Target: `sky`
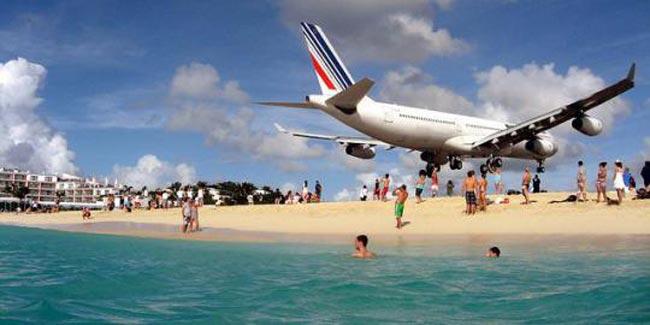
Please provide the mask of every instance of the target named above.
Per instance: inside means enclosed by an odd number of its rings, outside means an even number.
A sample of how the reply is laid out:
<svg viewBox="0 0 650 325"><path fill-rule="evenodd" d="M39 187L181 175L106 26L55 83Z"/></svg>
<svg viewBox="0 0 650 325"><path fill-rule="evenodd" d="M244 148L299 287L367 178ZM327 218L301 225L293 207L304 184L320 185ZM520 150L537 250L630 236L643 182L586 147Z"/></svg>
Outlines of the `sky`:
<svg viewBox="0 0 650 325"><path fill-rule="evenodd" d="M636 88L592 111L606 124L603 134L590 138L564 125L552 131L561 145L558 154L547 161L547 171L542 177L542 187L553 190L573 190L577 160L584 159L588 173L595 177L597 162L621 159L638 175L642 162L650 158L650 88L647 69L650 65L650 1L532 1L394 0L326 1L298 0L244 1L4 1L0 13L0 150L0 165L39 172L76 174L100 178L108 177L137 186L162 186L173 181L247 181L285 189L299 187L303 180L322 181L326 200L354 200L360 187L388 171L396 183L410 183L423 165L416 154L404 150L378 151L376 159L365 162L345 155L340 145L290 137L276 132L273 122L295 130L340 135L359 135L320 111L259 107L255 101L297 101L320 90L298 29L301 21L319 23L357 81L366 76L377 82L370 95L379 100L513 122L520 121L572 102L624 77L632 61L637 63ZM517 189L522 167L529 163L505 159L505 187ZM459 181L465 172L443 168L441 179ZM480 160L465 162L465 170L479 166Z"/></svg>

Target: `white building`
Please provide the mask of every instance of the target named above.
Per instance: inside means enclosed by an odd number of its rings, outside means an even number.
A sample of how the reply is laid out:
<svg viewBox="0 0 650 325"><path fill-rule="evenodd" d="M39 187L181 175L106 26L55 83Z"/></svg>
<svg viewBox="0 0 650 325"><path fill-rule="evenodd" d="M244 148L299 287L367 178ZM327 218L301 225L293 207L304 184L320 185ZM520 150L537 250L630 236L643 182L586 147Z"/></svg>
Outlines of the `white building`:
<svg viewBox="0 0 650 325"><path fill-rule="evenodd" d="M56 197L56 184L58 180L58 177L54 175L46 175L36 174L16 169L0 168L0 197L8 197L12 195L6 192L5 188L9 186L24 186L28 188L29 192L25 198L38 201L55 201Z"/></svg>

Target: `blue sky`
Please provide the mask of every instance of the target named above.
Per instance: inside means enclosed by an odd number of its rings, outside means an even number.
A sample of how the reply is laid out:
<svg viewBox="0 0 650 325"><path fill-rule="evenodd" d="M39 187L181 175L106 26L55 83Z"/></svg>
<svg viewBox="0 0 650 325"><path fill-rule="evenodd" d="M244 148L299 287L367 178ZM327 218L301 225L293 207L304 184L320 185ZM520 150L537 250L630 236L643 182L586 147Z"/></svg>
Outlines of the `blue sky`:
<svg viewBox="0 0 650 325"><path fill-rule="evenodd" d="M647 68L650 64L650 3L646 1L406 1L355 1L345 13L338 14L342 2L280 1L187 2L163 1L5 1L0 16L0 63L21 57L46 69L36 95L44 100L34 108L34 115L50 127L50 134L62 134L75 158L70 161L83 175L130 177L141 157L152 154L171 171L181 163L193 167L197 178L212 181L224 179L253 181L279 187L287 183L299 184L303 179L324 181L329 200L345 189L355 192L366 173L396 170L405 182L418 168L403 151L379 152L376 163L358 164L334 152L343 149L327 143L299 142L276 137L273 121L295 129L346 135L356 133L322 113L256 106L250 102L261 100L301 100L305 94L316 93L318 87L296 24L301 20L312 20L322 26L357 80L366 75L378 82L372 96L393 101L401 89L447 89L472 104L467 111L485 117L487 105L508 105L498 101L517 93L517 83L490 91L490 83L477 80L498 65L515 74L531 64L538 73L544 65L553 64L552 76L572 80L568 70L573 66L609 85L624 76L631 61L638 65L636 88L623 95L623 102L595 110L623 110L604 119L613 122L602 136L591 138L566 130L559 133L575 149L571 155L558 156L543 180L553 189L569 189L573 181L575 159L584 159L592 172L599 160L639 162L650 150L643 140L649 137L650 103ZM217 77L211 93L199 98L177 97L172 82L184 68ZM550 89L547 104L544 99L546 89L538 89L538 99L529 104L541 113L556 107L558 99L574 94ZM442 44L421 46L444 29L458 46L455 50ZM538 111L505 107L506 117L517 119ZM402 77L410 73L418 78L414 85L388 78L391 71ZM515 187L520 165L513 163L507 181ZM280 154L268 153L279 143L297 150ZM421 35L402 37L409 27L426 27ZM412 25L391 26L394 17L406 17ZM233 99L226 87L227 83L247 97ZM165 182L176 173L165 170L168 179L152 177L151 182ZM213 134L209 125L235 135ZM522 76L536 86L536 73ZM193 122L177 122L181 111ZM223 123L223 119L237 118L242 124ZM273 137L273 142L258 144L264 136ZM458 178L461 173L445 173L445 177Z"/></svg>

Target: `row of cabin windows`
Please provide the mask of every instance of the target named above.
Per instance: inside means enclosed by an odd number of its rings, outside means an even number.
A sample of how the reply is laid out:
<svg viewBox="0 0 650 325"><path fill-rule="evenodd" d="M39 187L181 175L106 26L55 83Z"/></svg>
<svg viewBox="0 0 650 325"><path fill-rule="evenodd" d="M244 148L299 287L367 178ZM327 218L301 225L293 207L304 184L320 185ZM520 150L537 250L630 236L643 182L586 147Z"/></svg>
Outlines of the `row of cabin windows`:
<svg viewBox="0 0 650 325"><path fill-rule="evenodd" d="M424 121L433 122L451 125L455 125L455 122L451 121L442 120L430 118L422 117L418 116L414 116L405 114L399 114L401 118L402 117L407 118Z"/></svg>

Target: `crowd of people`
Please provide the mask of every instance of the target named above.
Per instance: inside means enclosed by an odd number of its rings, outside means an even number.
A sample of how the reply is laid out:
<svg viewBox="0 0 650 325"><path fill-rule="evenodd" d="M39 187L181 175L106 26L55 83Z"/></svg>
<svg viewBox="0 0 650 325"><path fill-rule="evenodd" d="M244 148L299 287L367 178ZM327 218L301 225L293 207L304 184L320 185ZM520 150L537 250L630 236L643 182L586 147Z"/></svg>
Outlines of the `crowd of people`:
<svg viewBox="0 0 650 325"><path fill-rule="evenodd" d="M274 200L275 204L285 204L289 205L293 204L316 203L321 202L323 193L323 187L320 181L316 179L313 192L309 188L309 184L306 179L303 183L302 189L300 192L291 190L287 190L286 194L282 194L281 190L276 188L274 192Z"/></svg>

